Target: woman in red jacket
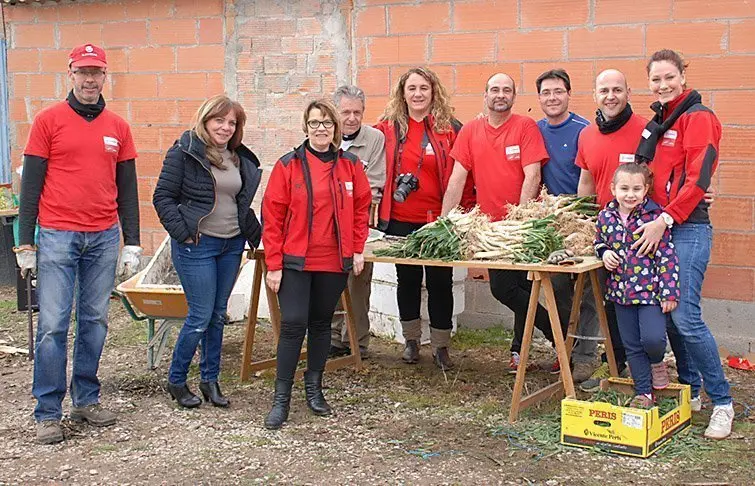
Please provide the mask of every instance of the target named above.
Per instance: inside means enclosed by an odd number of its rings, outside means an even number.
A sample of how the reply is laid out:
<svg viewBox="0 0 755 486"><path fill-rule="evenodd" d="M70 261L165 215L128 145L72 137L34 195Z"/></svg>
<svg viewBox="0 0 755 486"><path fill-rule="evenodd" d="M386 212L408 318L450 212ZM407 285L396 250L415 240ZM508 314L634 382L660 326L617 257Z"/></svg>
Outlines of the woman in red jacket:
<svg viewBox="0 0 755 486"><path fill-rule="evenodd" d="M307 334L307 369L304 375L306 398L310 410L317 415L329 415L331 410L322 393L322 378L330 344L330 325L336 304L346 285L348 272L361 273L364 264L363 251L367 235L371 190L361 161L354 155L339 149L341 138L340 119L334 106L327 99L310 102L304 113L303 128L307 138L303 144L277 161L272 171L262 203L263 229L262 238L267 268L266 284L278 295L281 311L281 326L277 349L277 372L273 405L263 424L269 429L279 429L288 418L291 390L304 336Z"/></svg>
<svg viewBox="0 0 755 486"><path fill-rule="evenodd" d="M637 155L640 160L649 162L655 177L652 198L665 209L657 219L637 229L642 235L634 246L641 254L654 252L665 230L670 227L679 262L679 287L682 291L678 307L671 314L671 322L667 326L668 334L679 334L684 345L672 346L676 357L680 381L692 385L692 408L699 410L700 374L707 394L714 406L705 437L721 440L730 435L734 414L729 387L720 362L716 341L702 318L700 299L704 276L710 257L712 242L712 229L705 195L718 162L722 127L714 113L701 103L700 93L686 87L685 65L680 55L671 50L665 49L653 54L647 66L650 89L658 99L651 107L657 114L647 126L639 145Z"/></svg>
<svg viewBox="0 0 755 486"><path fill-rule="evenodd" d="M384 133L386 141L386 182L379 210L379 228L391 235L405 236L440 217L443 198L454 163L449 154L461 125L454 117L449 96L435 73L427 68L414 68L402 75L394 89L380 122L376 127ZM448 351L452 326L453 299L452 288L452 267L424 266L424 273L428 296L428 308L430 319L431 341L435 364L442 369L449 369L453 366ZM423 266L396 265L397 283L397 298L404 339L406 343L402 359L407 363L417 363L419 359L419 345L421 334L420 308ZM471 185L468 181L463 205L470 206Z"/></svg>

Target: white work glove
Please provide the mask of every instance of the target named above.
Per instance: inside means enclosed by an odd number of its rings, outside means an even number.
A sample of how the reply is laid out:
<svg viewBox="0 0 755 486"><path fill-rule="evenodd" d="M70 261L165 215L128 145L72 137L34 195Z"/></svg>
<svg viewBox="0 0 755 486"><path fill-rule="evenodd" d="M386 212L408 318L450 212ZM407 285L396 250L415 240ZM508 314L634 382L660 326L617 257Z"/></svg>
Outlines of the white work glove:
<svg viewBox="0 0 755 486"><path fill-rule="evenodd" d="M26 275L30 272L34 273L36 270L37 261L36 254L36 250L21 250L16 252L16 258L18 266L20 267L22 276L26 277Z"/></svg>
<svg viewBox="0 0 755 486"><path fill-rule="evenodd" d="M123 278L129 278L135 274L139 270L142 256L143 250L140 246L131 245L127 245L122 248L119 259L117 269L117 275Z"/></svg>

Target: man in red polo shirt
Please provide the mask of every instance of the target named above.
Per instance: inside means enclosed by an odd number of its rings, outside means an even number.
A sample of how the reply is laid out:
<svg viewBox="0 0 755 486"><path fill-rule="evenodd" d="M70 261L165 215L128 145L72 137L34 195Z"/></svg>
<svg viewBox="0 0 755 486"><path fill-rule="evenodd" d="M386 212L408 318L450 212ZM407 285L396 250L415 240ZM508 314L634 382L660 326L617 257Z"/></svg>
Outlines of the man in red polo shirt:
<svg viewBox="0 0 755 486"><path fill-rule="evenodd" d="M446 214L459 204L467 176L470 171L475 182L477 200L481 210L494 221L502 219L506 213L506 205L525 203L538 195L541 178L541 167L549 158L541 133L535 121L529 117L513 114L512 110L516 97L515 81L508 74L498 73L490 77L485 87L484 100L489 113L486 117L473 120L462 128L450 154L455 163L443 202L442 214ZM510 367L512 372L516 372L519 362L519 356L531 290L531 283L527 279L527 271L489 270L491 292L494 297L514 312L514 338L512 342ZM547 312L542 306L538 306L535 325L553 343L553 337ZM559 369L554 365L554 372Z"/></svg>
<svg viewBox="0 0 755 486"><path fill-rule="evenodd" d="M101 92L106 80L107 62L105 52L98 46L87 44L72 49L68 63L68 76L73 88L66 99L36 114L25 150L19 218L19 246L15 249L19 266L26 275L38 266L37 293L40 308L36 341L32 392L37 401L34 414L37 425L37 441L44 444L60 442L64 439L61 428L62 403L67 387L67 337L76 287L76 328L70 391L72 402L70 419L108 427L116 422L115 414L102 408L99 403L100 385L97 374L107 329L108 304L117 271L126 276L136 271L141 253L139 227L139 208L135 162L136 152L129 124L106 107ZM125 244L118 259L120 241L119 218ZM40 226L37 247L34 240L35 224Z"/></svg>

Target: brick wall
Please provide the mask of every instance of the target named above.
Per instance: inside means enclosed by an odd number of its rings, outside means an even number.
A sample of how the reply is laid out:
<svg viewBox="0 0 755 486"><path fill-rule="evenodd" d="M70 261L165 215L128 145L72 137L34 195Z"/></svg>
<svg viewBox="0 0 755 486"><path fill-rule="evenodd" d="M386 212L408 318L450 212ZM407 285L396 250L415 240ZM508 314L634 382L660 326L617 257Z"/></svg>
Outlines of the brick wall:
<svg viewBox="0 0 755 486"><path fill-rule="evenodd" d="M226 92L244 104L248 117L244 140L257 153L266 169L302 140L301 112L306 100L333 92L337 84L350 80L351 59L349 43L351 3L325 0L122 0L84 1L56 4L3 6L9 49L11 135L13 167L21 164L23 149L33 117L42 108L63 98L70 88L65 74L68 51L75 45L90 41L101 45L107 50L110 74L104 93L109 107L130 121L137 146L142 238L146 253L151 254L165 236L150 202L165 152L188 125L201 101L214 94Z"/></svg>
<svg viewBox="0 0 755 486"><path fill-rule="evenodd" d="M75 43L100 41L109 51L112 75L105 92L109 105L131 122L138 145L143 241L148 253L164 236L149 203L164 152L187 124L203 98L224 90L244 104L249 116L245 139L268 167L282 154L301 141L300 114L307 99L332 92L338 83L355 79L368 93L367 121L375 121L385 103L390 87L407 68L424 63L437 71L451 92L458 117L464 122L481 110L483 82L495 70L511 73L521 88L514 111L540 118L533 80L544 70L558 66L568 69L573 79L572 109L591 119L594 111L591 89L595 74L608 66L622 69L629 78L635 110L647 116L650 100L644 69L646 56L662 46L680 50L689 60L688 80L720 117L725 126L721 163L714 181L719 196L712 212L716 229L713 260L707 276L705 292L708 297L755 301L755 119L746 107L755 90L755 10L747 2L688 0L462 0L446 1L420 0L83 0L28 6L3 6L8 43L12 162L17 167L33 115L42 107L63 97L68 88L64 73L67 52Z"/></svg>
<svg viewBox="0 0 755 486"><path fill-rule="evenodd" d="M626 72L633 92L631 99L636 112L649 117L650 97L644 69L647 57L657 49L666 47L680 50L690 63L687 79L690 85L701 92L705 102L716 111L725 127L720 165L713 182L719 196L712 211L715 234L712 261L706 276L705 295L712 298L755 301L755 229L753 220L755 197L755 117L747 106L755 93L755 10L750 3L741 1L649 0L528 0L413 1L357 0L354 19L357 80L369 94L368 120L377 118L396 79L411 66L424 63L437 71L452 94L458 117L465 122L481 110L485 78L499 70L513 75L520 88L514 111L537 118L542 117L536 96L534 79L550 67L565 67L573 78L572 110L592 120L595 107L591 92L594 75L612 66Z"/></svg>
<svg viewBox="0 0 755 486"><path fill-rule="evenodd" d="M3 7L9 44L8 57L12 152L13 167L20 164L31 121L40 109L65 97L70 87L65 74L68 52L76 45L89 41L103 46L107 52L110 75L104 92L108 107L130 122L139 154L138 163L142 242L149 253L165 237L150 201L165 151L188 125L193 114L203 99L224 89L226 23L223 0L134 0L119 2L89 2Z"/></svg>

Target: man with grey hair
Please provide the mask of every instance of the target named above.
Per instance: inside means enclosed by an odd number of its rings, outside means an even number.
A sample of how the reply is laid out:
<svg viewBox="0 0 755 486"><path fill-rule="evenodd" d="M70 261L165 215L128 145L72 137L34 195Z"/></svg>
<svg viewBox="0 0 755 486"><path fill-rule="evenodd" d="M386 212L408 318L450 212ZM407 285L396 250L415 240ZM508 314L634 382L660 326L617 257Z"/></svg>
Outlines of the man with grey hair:
<svg viewBox="0 0 755 486"><path fill-rule="evenodd" d="M341 148L358 156L365 166L365 171L370 183L373 198L370 210L370 226L375 227L377 223L377 209L380 203L385 182L385 139L383 133L373 127L362 124L366 99L364 91L354 85L342 85L334 92L334 101L337 107L341 121L343 138ZM372 263L365 263L363 270L358 277L350 274L348 282L358 337L359 348L362 358L366 358L370 335L370 324L369 317L371 282L373 267ZM332 321L330 357L348 354L350 350L347 329L344 325L344 318L340 306Z"/></svg>

